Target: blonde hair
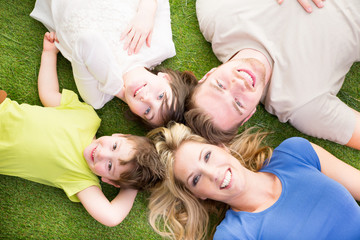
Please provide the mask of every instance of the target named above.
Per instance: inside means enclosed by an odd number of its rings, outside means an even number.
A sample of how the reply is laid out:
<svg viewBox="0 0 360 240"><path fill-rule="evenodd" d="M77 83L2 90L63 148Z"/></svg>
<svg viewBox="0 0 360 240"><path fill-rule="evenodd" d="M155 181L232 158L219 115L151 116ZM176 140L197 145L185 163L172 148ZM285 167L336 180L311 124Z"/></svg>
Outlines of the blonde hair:
<svg viewBox="0 0 360 240"><path fill-rule="evenodd" d="M172 239L205 239L209 234L209 213L216 211L224 213L227 207L225 204L210 200L201 200L197 198L188 190L184 184L175 178L173 168L176 151L184 142L191 141L202 143L208 143L208 141L201 137L192 133L190 129L184 125L177 123L170 123L167 129L164 127L155 129L148 133L148 137L153 140L161 162L165 169L165 178L152 189L149 205L150 213L149 218L150 224L158 234L164 237L168 237ZM247 168L253 171L258 171L264 164L266 159L270 157L272 152L271 148L259 146L266 135L267 134L259 132L252 134L250 129L239 135L233 140L229 146L232 155L236 158Z"/></svg>

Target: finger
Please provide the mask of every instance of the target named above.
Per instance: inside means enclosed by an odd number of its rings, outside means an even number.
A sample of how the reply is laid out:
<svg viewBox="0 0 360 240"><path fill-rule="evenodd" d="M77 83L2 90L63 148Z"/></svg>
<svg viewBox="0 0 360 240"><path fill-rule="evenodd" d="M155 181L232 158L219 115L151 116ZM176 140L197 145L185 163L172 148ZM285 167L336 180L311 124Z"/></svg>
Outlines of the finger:
<svg viewBox="0 0 360 240"><path fill-rule="evenodd" d="M283 2L283 0L277 0L277 1L280 6Z"/></svg>
<svg viewBox="0 0 360 240"><path fill-rule="evenodd" d="M55 39L55 34L56 33L52 32L50 34L50 41L53 43Z"/></svg>
<svg viewBox="0 0 360 240"><path fill-rule="evenodd" d="M132 29L127 35L125 39L124 45L123 49L125 50L128 49L130 44L133 40L134 35L134 31Z"/></svg>
<svg viewBox="0 0 360 240"><path fill-rule="evenodd" d="M57 37L56 32L54 33L55 37L55 41L59 43L59 41Z"/></svg>
<svg viewBox="0 0 360 240"><path fill-rule="evenodd" d="M120 40L124 40L127 35L130 31L132 27L131 25L128 25L122 33L120 37Z"/></svg>
<svg viewBox="0 0 360 240"><path fill-rule="evenodd" d="M48 32L46 32L44 36L44 39L45 37L48 41L49 39L49 37L50 33Z"/></svg>
<svg viewBox="0 0 360 240"><path fill-rule="evenodd" d="M149 48L151 45L152 35L152 31L151 31L148 36L146 40L146 43Z"/></svg>
<svg viewBox="0 0 360 240"><path fill-rule="evenodd" d="M322 0L313 0L313 1L318 8L322 8L324 5Z"/></svg>
<svg viewBox="0 0 360 240"><path fill-rule="evenodd" d="M136 54L139 52L143 45L143 44L146 40L146 36L142 35L139 40L134 52Z"/></svg>
<svg viewBox="0 0 360 240"><path fill-rule="evenodd" d="M312 12L312 8L308 0L298 0L298 1L303 8L304 8L306 12L310 13Z"/></svg>
<svg viewBox="0 0 360 240"><path fill-rule="evenodd" d="M132 40L132 41L129 47L129 54L130 56L133 52L134 53L135 50L137 45L138 45L140 37L141 37L141 35L137 33Z"/></svg>

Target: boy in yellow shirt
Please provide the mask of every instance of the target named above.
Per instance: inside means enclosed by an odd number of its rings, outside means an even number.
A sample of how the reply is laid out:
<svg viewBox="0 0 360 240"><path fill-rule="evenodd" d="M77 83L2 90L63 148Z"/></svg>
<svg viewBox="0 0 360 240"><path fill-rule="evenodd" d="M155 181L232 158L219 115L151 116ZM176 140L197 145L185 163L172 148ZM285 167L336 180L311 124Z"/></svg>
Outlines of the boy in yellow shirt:
<svg viewBox="0 0 360 240"><path fill-rule="evenodd" d="M154 146L147 138L138 136L118 134L98 138L94 137L101 121L91 106L78 100L78 96L74 92L64 89L60 94L56 68L57 55L58 51L54 44L56 40L55 34L46 33L44 37L43 50L38 81L39 96L44 107L21 104L6 98L6 92L0 91L0 174L16 176L40 183L63 189L71 201L81 202L91 216L101 223L108 226L114 226L122 222L129 212L132 206L138 190L145 189L155 184L163 175ZM103 181L121 188L117 196L111 202L107 199L101 190L97 174Z"/></svg>

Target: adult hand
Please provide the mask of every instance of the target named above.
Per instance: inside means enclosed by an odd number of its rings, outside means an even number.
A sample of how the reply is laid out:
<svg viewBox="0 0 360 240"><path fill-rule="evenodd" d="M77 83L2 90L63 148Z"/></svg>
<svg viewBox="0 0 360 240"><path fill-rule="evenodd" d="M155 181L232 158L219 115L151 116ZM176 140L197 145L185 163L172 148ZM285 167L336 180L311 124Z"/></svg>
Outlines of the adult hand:
<svg viewBox="0 0 360 240"><path fill-rule="evenodd" d="M298 0L298 1L302 7L303 7L306 12L310 13L312 12L312 8L309 1L311 0ZM323 1L326 1L324 0L312 0L314 3L318 8L322 8L324 5ZM285 0L277 0L279 4L283 4L281 3Z"/></svg>
<svg viewBox="0 0 360 240"><path fill-rule="evenodd" d="M138 53L145 41L148 47L152 46L151 45L151 41L154 23L155 14L157 6L157 2L153 0L142 0L139 5L137 13L134 18L121 35L120 40L125 40L124 45L124 50L128 49L128 54L130 55L134 53Z"/></svg>

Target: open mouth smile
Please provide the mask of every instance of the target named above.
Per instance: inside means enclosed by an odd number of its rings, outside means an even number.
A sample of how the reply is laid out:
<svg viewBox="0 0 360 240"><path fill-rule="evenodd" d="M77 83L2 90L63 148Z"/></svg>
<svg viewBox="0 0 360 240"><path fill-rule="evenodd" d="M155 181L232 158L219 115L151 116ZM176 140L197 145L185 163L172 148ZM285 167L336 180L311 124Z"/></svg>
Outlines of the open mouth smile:
<svg viewBox="0 0 360 240"><path fill-rule="evenodd" d="M220 189L223 189L227 188L230 184L232 177L232 173L230 169L229 168L226 172L225 176L220 187Z"/></svg>
<svg viewBox="0 0 360 240"><path fill-rule="evenodd" d="M145 84L136 89L133 96L136 97L138 94L139 93L142 91L147 84Z"/></svg>
<svg viewBox="0 0 360 240"><path fill-rule="evenodd" d="M254 87L256 82L256 78L254 74L251 72L247 70L243 69L239 69L237 70L240 75L248 82L250 86Z"/></svg>
<svg viewBox="0 0 360 240"><path fill-rule="evenodd" d="M91 158L94 163L94 161L95 154L97 147L97 146L92 150L91 154Z"/></svg>

